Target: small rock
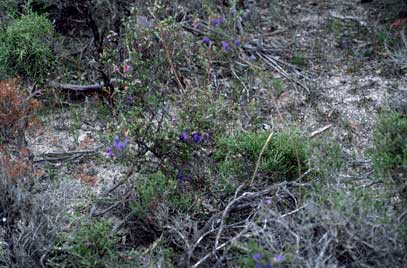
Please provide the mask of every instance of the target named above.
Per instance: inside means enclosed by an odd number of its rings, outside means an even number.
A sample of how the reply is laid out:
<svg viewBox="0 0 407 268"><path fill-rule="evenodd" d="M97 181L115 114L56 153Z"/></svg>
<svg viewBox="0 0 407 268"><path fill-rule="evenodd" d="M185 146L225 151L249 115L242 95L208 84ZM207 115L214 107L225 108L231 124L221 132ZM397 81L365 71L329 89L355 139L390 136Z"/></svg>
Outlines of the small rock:
<svg viewBox="0 0 407 268"><path fill-rule="evenodd" d="M94 167L91 167L86 170L86 175L89 176L95 176L99 173L98 172Z"/></svg>
<svg viewBox="0 0 407 268"><path fill-rule="evenodd" d="M82 124L80 128L80 129L85 131L89 130L90 126L87 124Z"/></svg>

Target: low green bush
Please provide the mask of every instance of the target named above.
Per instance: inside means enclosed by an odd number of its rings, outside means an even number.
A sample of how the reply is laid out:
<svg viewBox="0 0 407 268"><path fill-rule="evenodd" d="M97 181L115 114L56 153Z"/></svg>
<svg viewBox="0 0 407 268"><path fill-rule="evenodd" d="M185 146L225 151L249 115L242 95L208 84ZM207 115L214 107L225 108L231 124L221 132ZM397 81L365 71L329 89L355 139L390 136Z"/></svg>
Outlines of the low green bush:
<svg viewBox="0 0 407 268"><path fill-rule="evenodd" d="M54 55L51 46L52 38L54 31L52 24L48 21L46 17L31 13L33 14L24 15L14 21L10 25L0 32L0 78L20 76L24 78L30 78L37 82L44 82L52 65L54 59Z"/></svg>
<svg viewBox="0 0 407 268"><path fill-rule="evenodd" d="M403 116L398 113L391 112L381 115L374 132L374 145L370 152L372 160L373 166L379 175L384 176L389 175L393 177L398 175L398 174L407 172L407 117Z"/></svg>
<svg viewBox="0 0 407 268"><path fill-rule="evenodd" d="M116 246L118 241L110 235L111 225L108 221L98 220L100 221L91 222L80 225L78 229L64 235L60 240L60 250L61 252L51 259L51 267L65 267L86 268L109 267L108 264L115 258Z"/></svg>
<svg viewBox="0 0 407 268"><path fill-rule="evenodd" d="M308 158L306 144L299 133L293 132L281 132L273 135L270 142L263 153L258 170L268 179L274 180L279 179L288 180L292 180L298 177L299 171L306 171ZM231 175L236 175L246 177L250 176L255 169L256 163L260 153L268 137L268 133L254 133L251 132L239 134L234 136L222 136L216 140L215 151L215 158L220 164L219 166L222 173L228 172Z"/></svg>
<svg viewBox="0 0 407 268"><path fill-rule="evenodd" d="M139 217L143 217L154 212L159 205L164 203L174 210L187 210L192 202L192 197L187 193L182 193L179 188L179 183L174 179L170 179L161 172L157 172L139 181L136 187L136 191L138 195L138 201L133 204L133 208Z"/></svg>

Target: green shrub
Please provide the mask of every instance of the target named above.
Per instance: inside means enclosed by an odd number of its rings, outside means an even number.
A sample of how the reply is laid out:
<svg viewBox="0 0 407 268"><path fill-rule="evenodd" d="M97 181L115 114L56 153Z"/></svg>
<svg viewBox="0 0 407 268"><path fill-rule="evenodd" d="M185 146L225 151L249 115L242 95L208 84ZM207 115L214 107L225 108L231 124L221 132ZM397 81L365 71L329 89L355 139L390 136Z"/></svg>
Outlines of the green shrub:
<svg viewBox="0 0 407 268"><path fill-rule="evenodd" d="M370 152L374 168L380 176L395 175L398 173L407 171L407 118L397 113L390 112L382 115L379 120L374 132L374 144L373 148Z"/></svg>
<svg viewBox="0 0 407 268"><path fill-rule="evenodd" d="M404 240L407 241L407 234L406 230L407 220L405 216L402 216L405 211L407 203L407 117L401 115L398 113L393 112L382 115L379 119L378 123L374 132L374 144L373 148L370 152L373 166L379 177L385 179L386 185L385 189L389 196L397 198L392 198L394 207L399 214L399 233Z"/></svg>
<svg viewBox="0 0 407 268"><path fill-rule="evenodd" d="M10 18L7 17L15 15L17 12L17 4L18 4L16 0L4 0L0 1L0 16L2 16L2 21L6 21Z"/></svg>
<svg viewBox="0 0 407 268"><path fill-rule="evenodd" d="M61 239L60 243L63 254L60 254L52 260L53 266L70 267L92 268L101 267L109 267L105 265L109 263L114 259L114 252L117 241L115 238L110 236L111 225L110 223L102 220L94 222L90 222L79 226L78 230L68 234Z"/></svg>
<svg viewBox="0 0 407 268"><path fill-rule="evenodd" d="M259 167L259 173L263 173L268 178L272 177L272 180L279 179L291 180L298 177L299 168L304 172L307 168L307 155L306 144L298 133L294 132L277 133L272 136L271 140L263 154ZM229 172L232 175L238 175L247 177L254 172L255 166L260 153L268 137L268 133L254 133L250 132L232 136L223 136L216 140L215 151L215 157L220 163L220 169L221 173Z"/></svg>
<svg viewBox="0 0 407 268"><path fill-rule="evenodd" d="M322 138L318 139L313 139L310 143L310 160L313 166L323 178L329 178L333 175L335 177L338 171L344 166L345 162L345 156L341 145L335 141L328 138Z"/></svg>
<svg viewBox="0 0 407 268"><path fill-rule="evenodd" d="M306 60L303 54L301 53L296 53L292 58L292 64L296 65L300 67L304 67L306 64Z"/></svg>
<svg viewBox="0 0 407 268"><path fill-rule="evenodd" d="M49 71L53 61L54 56L51 47L51 40L54 30L52 24L44 17L34 13L25 15L16 20L0 33L0 67L1 71L0 76L6 76L13 77L18 75L24 78L31 78L38 82L43 82Z"/></svg>
<svg viewBox="0 0 407 268"><path fill-rule="evenodd" d="M138 194L139 201L133 204L133 208L138 216L144 216L151 213L156 209L158 205L164 203L173 209L185 210L189 207L192 202L192 199L190 195L186 193L182 193L178 191L178 185L176 180L169 178L162 173L161 172L157 172L143 179L141 179L136 187L136 191Z"/></svg>

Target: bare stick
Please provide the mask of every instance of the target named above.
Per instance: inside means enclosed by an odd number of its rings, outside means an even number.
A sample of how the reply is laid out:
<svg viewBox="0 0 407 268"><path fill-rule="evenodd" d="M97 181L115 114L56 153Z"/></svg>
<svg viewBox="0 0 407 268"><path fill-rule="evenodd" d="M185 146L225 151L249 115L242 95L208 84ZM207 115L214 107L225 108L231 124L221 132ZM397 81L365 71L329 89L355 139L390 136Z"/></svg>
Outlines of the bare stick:
<svg viewBox="0 0 407 268"><path fill-rule="evenodd" d="M312 138L331 128L332 126L332 124L328 124L330 125L327 125L311 133L309 137Z"/></svg>
<svg viewBox="0 0 407 268"><path fill-rule="evenodd" d="M274 133L272 132L271 132L266 141L259 155L256 163L255 170L252 176L250 183L250 185L252 185L256 176L257 176L258 168L259 168L262 156L265 150L269 144Z"/></svg>

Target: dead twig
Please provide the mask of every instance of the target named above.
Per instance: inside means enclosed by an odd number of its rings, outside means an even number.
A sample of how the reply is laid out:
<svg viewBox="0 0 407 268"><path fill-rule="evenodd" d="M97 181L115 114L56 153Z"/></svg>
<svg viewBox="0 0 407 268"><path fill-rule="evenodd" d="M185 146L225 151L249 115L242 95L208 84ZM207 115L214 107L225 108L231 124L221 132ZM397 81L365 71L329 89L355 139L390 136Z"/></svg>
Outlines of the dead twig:
<svg viewBox="0 0 407 268"><path fill-rule="evenodd" d="M308 136L311 138L312 138L324 132L332 127L332 124L328 124L330 125L327 125L313 132Z"/></svg>
<svg viewBox="0 0 407 268"><path fill-rule="evenodd" d="M67 84L55 82L56 81L52 81L47 84L52 88L56 88L67 91L72 91L80 93L82 93L100 91L106 87L107 86L104 82L100 82L95 84L83 85ZM115 79L111 79L109 84L114 84L116 80Z"/></svg>
<svg viewBox="0 0 407 268"><path fill-rule="evenodd" d="M43 161L49 162L53 162L69 160L73 160L82 157L86 156L95 155L97 154L97 150L101 148L103 146L100 146L92 150L84 150L65 152L57 152L40 154L34 158L40 158L38 159L33 160L34 163L45 162Z"/></svg>
<svg viewBox="0 0 407 268"><path fill-rule="evenodd" d="M252 176L250 183L250 185L252 185L256 176L257 176L259 166L260 166L262 155L263 157L264 152L269 144L274 133L273 130L269 135L264 145L263 146L261 151L259 155L256 163L255 170Z"/></svg>

